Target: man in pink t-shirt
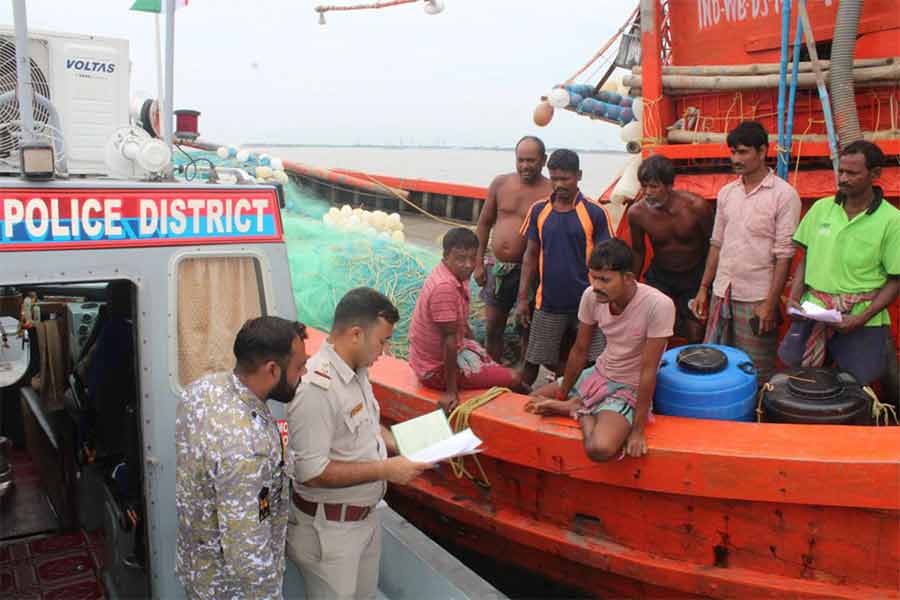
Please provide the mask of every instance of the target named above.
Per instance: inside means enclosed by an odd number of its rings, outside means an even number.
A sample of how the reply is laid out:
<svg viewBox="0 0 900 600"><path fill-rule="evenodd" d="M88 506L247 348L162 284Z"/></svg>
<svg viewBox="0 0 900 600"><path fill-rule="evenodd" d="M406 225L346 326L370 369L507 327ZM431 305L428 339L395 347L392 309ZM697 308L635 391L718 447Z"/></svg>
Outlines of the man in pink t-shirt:
<svg viewBox="0 0 900 600"><path fill-rule="evenodd" d="M439 403L448 414L458 405L458 390L488 388L496 386L505 387L521 392L527 392L517 373L494 362L482 346L473 339L468 323L469 313L469 291L468 282L474 270L478 247L478 237L469 229L461 227L448 230L443 239L443 258L426 280L413 312L409 333L409 364L421 383L427 387L445 391Z"/></svg>
<svg viewBox="0 0 900 600"><path fill-rule="evenodd" d="M659 364L668 340L672 336L676 312L672 300L661 292L637 281L633 269L633 252L623 241L614 239L598 244L588 261L590 286L583 293L578 311L579 327L576 341L568 359L564 377L537 390L525 409L541 414L563 414L577 419L582 430L586 452L591 459L601 461L609 460L624 447L623 452L632 457L642 456L647 450L644 430L649 418ZM599 326L607 338L606 348L594 365L582 371L591 339Z"/></svg>

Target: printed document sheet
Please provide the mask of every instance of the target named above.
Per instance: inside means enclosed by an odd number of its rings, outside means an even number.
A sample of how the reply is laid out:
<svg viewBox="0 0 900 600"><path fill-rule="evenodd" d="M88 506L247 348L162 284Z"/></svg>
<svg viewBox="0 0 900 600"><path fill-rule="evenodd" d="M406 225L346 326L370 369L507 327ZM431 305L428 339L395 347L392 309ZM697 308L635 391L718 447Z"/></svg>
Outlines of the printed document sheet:
<svg viewBox="0 0 900 600"><path fill-rule="evenodd" d="M455 457L478 452L482 441L469 429L453 434L444 412L439 409L432 412L392 426L391 431L397 443L400 453L413 461L435 463Z"/></svg>
<svg viewBox="0 0 900 600"><path fill-rule="evenodd" d="M827 323L842 323L842 315L838 310L832 309L825 309L809 301L805 301L801 305L802 310L798 310L793 307L788 308L788 314L800 316L807 319Z"/></svg>

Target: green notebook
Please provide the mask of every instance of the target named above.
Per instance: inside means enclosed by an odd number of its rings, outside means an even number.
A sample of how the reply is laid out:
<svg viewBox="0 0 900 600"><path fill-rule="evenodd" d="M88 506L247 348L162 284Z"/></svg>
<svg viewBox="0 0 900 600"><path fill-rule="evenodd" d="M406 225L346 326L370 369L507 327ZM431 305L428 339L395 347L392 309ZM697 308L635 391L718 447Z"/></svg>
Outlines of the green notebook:
<svg viewBox="0 0 900 600"><path fill-rule="evenodd" d="M444 411L440 409L434 411L394 425L390 429L396 441L400 455L409 456L436 443L454 436Z"/></svg>

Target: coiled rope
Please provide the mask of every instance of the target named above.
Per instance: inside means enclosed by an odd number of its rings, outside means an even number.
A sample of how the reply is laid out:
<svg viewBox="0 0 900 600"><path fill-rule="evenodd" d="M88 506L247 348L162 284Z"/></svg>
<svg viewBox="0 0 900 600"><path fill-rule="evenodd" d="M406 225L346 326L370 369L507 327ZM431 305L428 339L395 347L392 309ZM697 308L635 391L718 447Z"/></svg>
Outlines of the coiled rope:
<svg viewBox="0 0 900 600"><path fill-rule="evenodd" d="M479 408L489 403L498 397L510 391L508 388L494 387L461 403L451 412L448 420L452 429L456 433L469 428L469 420L472 413ZM466 477L484 489L489 489L491 485L490 481L476 455L471 455L478 472L475 476L465 467L465 456L457 457L450 460L454 475L458 478Z"/></svg>

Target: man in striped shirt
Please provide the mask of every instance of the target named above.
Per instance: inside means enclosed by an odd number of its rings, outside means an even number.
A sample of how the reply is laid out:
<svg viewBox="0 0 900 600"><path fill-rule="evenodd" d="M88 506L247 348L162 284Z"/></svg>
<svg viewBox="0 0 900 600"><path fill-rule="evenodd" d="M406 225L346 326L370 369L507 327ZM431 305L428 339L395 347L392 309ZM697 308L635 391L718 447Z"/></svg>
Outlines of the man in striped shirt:
<svg viewBox="0 0 900 600"><path fill-rule="evenodd" d="M487 389L495 386L506 387L519 392L528 392L528 386L522 386L519 374L496 363L474 339L468 323L470 299L469 281L476 265L478 238L469 228L460 227L449 230L443 238L443 258L426 280L414 309L409 332L409 364L421 383L427 387L444 391L439 405L449 414L458 404L458 391L464 389Z"/></svg>

